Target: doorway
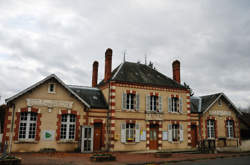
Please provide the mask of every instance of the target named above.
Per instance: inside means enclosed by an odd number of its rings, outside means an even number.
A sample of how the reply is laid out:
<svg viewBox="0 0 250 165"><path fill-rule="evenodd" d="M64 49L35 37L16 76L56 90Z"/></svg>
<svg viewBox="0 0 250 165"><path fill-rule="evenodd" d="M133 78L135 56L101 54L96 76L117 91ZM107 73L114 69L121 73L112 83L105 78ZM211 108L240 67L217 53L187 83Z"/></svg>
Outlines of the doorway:
<svg viewBox="0 0 250 165"><path fill-rule="evenodd" d="M158 138L159 128L158 124L150 124L150 137L149 146L150 150L158 150Z"/></svg>
<svg viewBox="0 0 250 165"><path fill-rule="evenodd" d="M102 140L102 133L103 135L102 128L102 123L94 123L94 146L93 148L95 152L97 151L101 151L102 143L103 143Z"/></svg>
<svg viewBox="0 0 250 165"><path fill-rule="evenodd" d="M191 144L193 148L195 148L197 144L197 126L195 125L191 125L191 138L192 136L191 140Z"/></svg>

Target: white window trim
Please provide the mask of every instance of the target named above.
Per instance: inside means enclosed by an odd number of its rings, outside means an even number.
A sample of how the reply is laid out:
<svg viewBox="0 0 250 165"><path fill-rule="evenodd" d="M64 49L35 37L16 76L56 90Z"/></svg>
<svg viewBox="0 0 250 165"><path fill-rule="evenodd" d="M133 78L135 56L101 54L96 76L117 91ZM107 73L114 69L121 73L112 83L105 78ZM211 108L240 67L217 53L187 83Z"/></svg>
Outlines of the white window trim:
<svg viewBox="0 0 250 165"><path fill-rule="evenodd" d="M54 83L49 83L48 86L48 93L55 94L56 92L56 84ZM54 85L54 91L50 91L50 86L53 85Z"/></svg>
<svg viewBox="0 0 250 165"><path fill-rule="evenodd" d="M159 107L158 108L159 104L159 96L152 95L154 96L152 97L150 96L149 104L150 108L149 108L151 112L157 112L157 111ZM154 101L153 97L156 97L156 101ZM153 108L156 107L156 109ZM158 107L157 105L158 102ZM152 104L151 102L152 100Z"/></svg>
<svg viewBox="0 0 250 165"><path fill-rule="evenodd" d="M178 124L172 124L172 138L174 142L179 141L180 141L179 135L179 131L180 127L179 129L180 125ZM174 140L176 134L176 139L178 140L174 141ZM177 128L174 128L174 126L177 126Z"/></svg>
<svg viewBox="0 0 250 165"><path fill-rule="evenodd" d="M128 138L131 138L132 134L131 136L131 131L133 131L133 141L131 141L132 142L136 142L135 141L136 136L135 138L136 134L136 127L135 129L136 125L136 124L131 123L127 123L127 124L126 125L126 142L129 142L130 142L130 141L128 141L127 136L128 136ZM135 125L134 126L134 128L131 128L131 124ZM127 125L128 124L129 126L129 128L127 128ZM128 132L128 135L127 134Z"/></svg>
<svg viewBox="0 0 250 165"><path fill-rule="evenodd" d="M134 94L134 97L133 102L134 100L133 109L132 106L132 96L133 94L132 93L128 93L127 92L126 97L130 99L128 99L128 105L127 102L125 103L126 105L126 109L129 110L134 110L137 108L135 107L136 105L135 101L136 102L135 98L136 100L136 95ZM128 109L127 107L128 106Z"/></svg>
<svg viewBox="0 0 250 165"><path fill-rule="evenodd" d="M18 138L21 142L23 140L27 141L25 140L30 141L34 141L36 136L37 119L37 113L36 116L36 121L32 121L30 120L31 118L31 113L28 113L27 111L27 120L21 120L21 114L20 117L19 131ZM25 132L25 138L21 138L19 137L20 131L21 123L26 123ZM35 122L35 134L34 138L29 138L29 134L30 124L34 124Z"/></svg>
<svg viewBox="0 0 250 165"><path fill-rule="evenodd" d="M172 109L171 109L171 113L180 113L180 105L179 104L180 104L180 99L176 97L171 97L171 104L172 104ZM177 107L176 109L176 111L174 111L175 110L175 102ZM175 98L177 98L177 100ZM178 106L179 105L179 106Z"/></svg>
<svg viewBox="0 0 250 165"><path fill-rule="evenodd" d="M233 126L233 120L227 120L226 128L227 127L227 138L234 138L234 126ZM230 128L232 128L232 133L231 131ZM230 121L232 121L232 123ZM232 125L231 125L232 124ZM232 135L232 136L231 136Z"/></svg>
<svg viewBox="0 0 250 165"><path fill-rule="evenodd" d="M215 122L216 121L212 120L207 120L207 127L208 133L207 131L208 136L207 134L209 140L210 139L214 139L215 137L215 130L216 132L215 127ZM212 137L212 129L210 128L213 128L214 132L214 137ZM212 121L213 121L213 125L212 126Z"/></svg>
<svg viewBox="0 0 250 165"><path fill-rule="evenodd" d="M66 138L61 138L61 130L60 133L60 138L63 142L65 140L68 141L74 141L75 140L76 128L76 115L75 118L75 122L70 122L70 115L72 114L67 114L67 121L65 122L61 121L61 125L64 124L66 124ZM69 136L70 126L71 125L74 124L74 129L75 127L74 134L74 138L73 139L71 138L70 140Z"/></svg>

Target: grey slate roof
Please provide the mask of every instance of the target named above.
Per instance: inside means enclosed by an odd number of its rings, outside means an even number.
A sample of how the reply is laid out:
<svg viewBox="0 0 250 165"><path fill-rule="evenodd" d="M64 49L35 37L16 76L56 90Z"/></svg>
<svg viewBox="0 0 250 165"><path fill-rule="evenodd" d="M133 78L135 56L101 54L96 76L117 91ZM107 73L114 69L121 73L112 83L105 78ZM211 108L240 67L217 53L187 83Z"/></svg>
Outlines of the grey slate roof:
<svg viewBox="0 0 250 165"><path fill-rule="evenodd" d="M88 87L78 86L68 85L69 88L75 92L75 93L89 104L91 108L95 108L106 109L108 108L108 106L103 95L101 90L97 88Z"/></svg>
<svg viewBox="0 0 250 165"><path fill-rule="evenodd" d="M161 73L156 70L155 70L144 64L128 62L124 62L112 71L110 80L107 81L125 82L128 83L133 83L147 85L157 86L182 89L187 89L182 85L168 77ZM103 80L97 85L99 86L103 85L104 81Z"/></svg>
<svg viewBox="0 0 250 165"><path fill-rule="evenodd" d="M217 100L221 98L229 104L237 113L241 115L242 113L242 112L238 110L238 109L230 100L224 93L217 93L215 94L208 95L202 96L200 96L201 100L201 113L203 113L207 111L208 109L209 111L209 107L213 105ZM199 104L198 102L193 99L191 99L191 112L194 113L198 113L198 108L197 108Z"/></svg>
<svg viewBox="0 0 250 165"><path fill-rule="evenodd" d="M218 93L209 95L201 96L202 102L201 107L201 111L204 112L217 98L223 93Z"/></svg>

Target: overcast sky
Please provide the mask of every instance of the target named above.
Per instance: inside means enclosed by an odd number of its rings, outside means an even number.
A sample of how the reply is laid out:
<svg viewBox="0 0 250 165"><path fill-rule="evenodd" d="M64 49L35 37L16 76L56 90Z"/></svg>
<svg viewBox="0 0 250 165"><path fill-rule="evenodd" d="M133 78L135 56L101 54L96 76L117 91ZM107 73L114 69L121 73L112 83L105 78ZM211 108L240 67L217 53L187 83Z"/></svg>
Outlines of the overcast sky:
<svg viewBox="0 0 250 165"><path fill-rule="evenodd" d="M250 106L250 6L250 0L149 0L76 0L72 1L66 0L24 0L20 1L0 0L0 86L1 104L7 98L26 88L49 75L54 73L67 84L91 86L92 64L94 60L99 61L99 82L104 76L104 53L107 48L113 48L113 68L117 67L123 60L123 54L126 50L126 61L145 63L144 58L147 54L147 60L154 63L158 71L172 78L172 61L178 58L181 62L181 81L190 85L196 95L205 95L223 91L238 107L245 107Z"/></svg>

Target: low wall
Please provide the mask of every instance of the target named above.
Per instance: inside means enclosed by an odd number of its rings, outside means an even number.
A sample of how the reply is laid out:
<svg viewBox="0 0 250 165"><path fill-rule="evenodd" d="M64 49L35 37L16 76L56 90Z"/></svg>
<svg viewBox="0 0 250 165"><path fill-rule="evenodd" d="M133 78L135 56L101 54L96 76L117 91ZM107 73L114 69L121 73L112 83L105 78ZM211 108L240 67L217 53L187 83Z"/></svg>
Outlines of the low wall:
<svg viewBox="0 0 250 165"><path fill-rule="evenodd" d="M250 139L246 140L242 140L241 142L242 142L240 149L241 147L241 151L250 151Z"/></svg>

